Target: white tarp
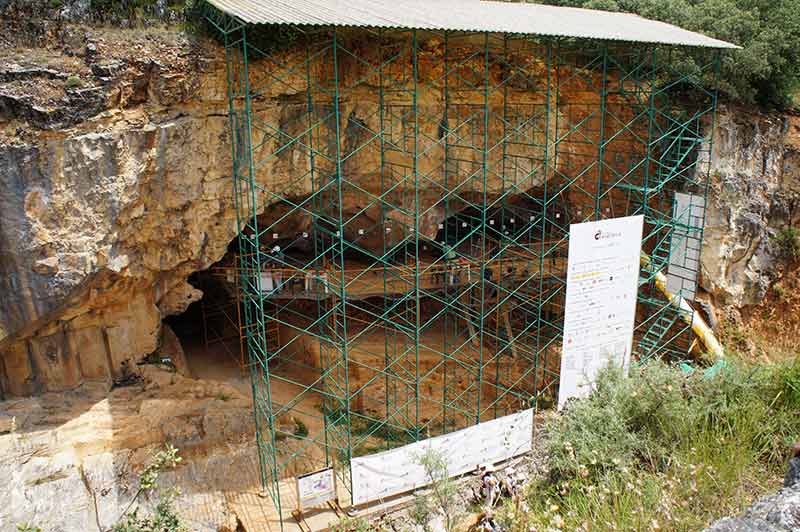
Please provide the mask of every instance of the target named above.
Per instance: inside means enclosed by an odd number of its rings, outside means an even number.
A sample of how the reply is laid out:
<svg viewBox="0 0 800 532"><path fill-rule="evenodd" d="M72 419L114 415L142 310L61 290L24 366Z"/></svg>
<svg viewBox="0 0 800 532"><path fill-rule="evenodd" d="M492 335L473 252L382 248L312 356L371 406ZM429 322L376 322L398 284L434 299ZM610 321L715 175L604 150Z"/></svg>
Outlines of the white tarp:
<svg viewBox="0 0 800 532"><path fill-rule="evenodd" d="M570 231L564 327L558 406L560 410L568 398L588 396L599 371L611 363L627 368L631 353L637 294L643 224L643 216L633 216L570 225Z"/></svg>
<svg viewBox="0 0 800 532"><path fill-rule="evenodd" d="M431 448L448 459L448 473L453 476L474 470L481 464L496 463L531 450L531 442L533 422L533 409L528 410L481 423L477 425L373 455L353 458L351 462L353 504L357 505L414 490L429 483L424 468L418 464L420 454Z"/></svg>
<svg viewBox="0 0 800 532"><path fill-rule="evenodd" d="M337 498L334 472L333 468L328 468L297 477L298 507L300 511L319 506L326 502L335 500Z"/></svg>
<svg viewBox="0 0 800 532"><path fill-rule="evenodd" d="M700 257L705 209L705 199L702 195L698 195L679 192L675 194L674 217L679 224L673 231L670 244L670 254L667 272L667 289L671 294L679 295L688 300L694 300L700 263Z"/></svg>

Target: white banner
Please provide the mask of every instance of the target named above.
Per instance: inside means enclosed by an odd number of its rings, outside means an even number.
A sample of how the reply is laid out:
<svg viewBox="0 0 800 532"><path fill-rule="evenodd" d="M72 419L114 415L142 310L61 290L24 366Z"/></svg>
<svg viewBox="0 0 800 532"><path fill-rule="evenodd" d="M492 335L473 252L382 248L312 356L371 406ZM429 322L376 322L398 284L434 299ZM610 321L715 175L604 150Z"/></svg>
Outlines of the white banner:
<svg viewBox="0 0 800 532"><path fill-rule="evenodd" d="M564 326L558 407L562 408L567 399L574 397L587 397L591 392L598 372L610 364L622 366L627 370L631 354L640 262L643 216L634 216L571 225L570 232Z"/></svg>
<svg viewBox="0 0 800 532"><path fill-rule="evenodd" d="M353 505L357 505L410 491L429 484L424 468L418 464L419 456L432 449L448 459L448 475L455 476L474 470L481 464L496 463L531 450L531 442L533 422L533 409L528 410L481 423L477 425L380 453L351 459Z"/></svg>

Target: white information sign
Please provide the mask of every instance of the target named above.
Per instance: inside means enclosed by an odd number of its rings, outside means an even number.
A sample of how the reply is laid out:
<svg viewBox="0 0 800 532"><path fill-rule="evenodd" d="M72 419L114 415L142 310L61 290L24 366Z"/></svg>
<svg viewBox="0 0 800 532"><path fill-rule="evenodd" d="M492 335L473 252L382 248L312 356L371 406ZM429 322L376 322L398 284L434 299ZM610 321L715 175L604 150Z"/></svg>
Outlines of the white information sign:
<svg viewBox="0 0 800 532"><path fill-rule="evenodd" d="M481 464L496 463L531 450L533 411L529 409L524 411L485 422L447 434L431 438L377 454L355 458L351 460L352 470L353 505L357 505L410 491L428 484L424 468L418 464L418 457L431 448L448 459L448 473L453 476L474 470Z"/></svg>
<svg viewBox="0 0 800 532"><path fill-rule="evenodd" d="M689 300L694 300L698 273L700 269L700 255L702 244L701 238L705 213L705 198L699 195L677 192L675 196L674 211L674 217L680 224L674 229L671 239L669 263L667 270L667 290L673 294L679 295Z"/></svg>
<svg viewBox="0 0 800 532"><path fill-rule="evenodd" d="M598 372L610 364L622 366L627 370L631 353L637 296L643 222L643 216L632 216L570 225L570 232L564 326L558 406L560 410L569 398L589 396Z"/></svg>
<svg viewBox="0 0 800 532"><path fill-rule="evenodd" d="M271 272L260 272L260 288L262 293L269 292L273 291L273 280Z"/></svg>
<svg viewBox="0 0 800 532"><path fill-rule="evenodd" d="M333 468L327 468L322 470L297 477L298 505L298 509L302 511L319 506L329 501L337 500L335 477Z"/></svg>

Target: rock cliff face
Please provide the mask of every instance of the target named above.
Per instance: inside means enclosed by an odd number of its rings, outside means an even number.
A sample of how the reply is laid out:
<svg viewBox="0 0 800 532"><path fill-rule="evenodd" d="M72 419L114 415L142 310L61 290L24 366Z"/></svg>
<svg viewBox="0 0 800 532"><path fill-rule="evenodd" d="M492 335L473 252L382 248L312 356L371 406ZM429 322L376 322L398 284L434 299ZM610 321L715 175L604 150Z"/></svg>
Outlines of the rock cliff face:
<svg viewBox="0 0 800 532"><path fill-rule="evenodd" d="M151 366L145 368L142 382L108 391L99 383L86 384L79 391L65 392L3 402L0 417L0 473L5 481L0 489L0 532L12 532L25 523L52 532L109 531L131 502L138 488L138 476L153 454L167 442L179 448L183 461L180 468L160 473L159 482L162 488L177 487L181 492L176 504L190 531L231 532L237 529L237 517L246 522L249 515L263 513L248 511L255 501L261 501L255 494L259 486L257 459L253 450L252 402L246 384L239 386L213 381L195 381ZM157 496L141 497L137 506L149 512L157 502ZM255 523L249 530L266 530Z"/></svg>
<svg viewBox="0 0 800 532"><path fill-rule="evenodd" d="M111 380L159 345L162 316L181 312L202 294L186 283L187 275L220 260L235 232L231 188L225 77L217 48L189 42L177 32L112 30L80 33L62 28L54 40L64 45L63 54L47 48L3 49L0 59L0 187L0 341L3 391L15 395L75 387L85 379Z"/></svg>
<svg viewBox="0 0 800 532"><path fill-rule="evenodd" d="M719 114L714 134L713 157L704 246L702 253L702 285L712 296L716 305L740 308L760 303L771 285L783 272L787 262L785 240L793 235L791 229L800 226L800 117L784 115L761 115L741 110L722 108Z"/></svg>

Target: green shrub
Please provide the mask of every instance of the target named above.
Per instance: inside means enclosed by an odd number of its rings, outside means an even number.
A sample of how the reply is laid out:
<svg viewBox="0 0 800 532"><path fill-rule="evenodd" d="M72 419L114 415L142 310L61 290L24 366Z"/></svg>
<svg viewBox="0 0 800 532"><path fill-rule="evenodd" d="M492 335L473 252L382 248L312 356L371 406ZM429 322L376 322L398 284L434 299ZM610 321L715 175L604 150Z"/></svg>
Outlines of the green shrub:
<svg viewBox="0 0 800 532"><path fill-rule="evenodd" d="M462 516L459 504L459 485L449 474L447 456L432 448L428 448L415 456L415 462L424 469L428 486L426 491L415 496L412 514L415 523L427 531L430 529L430 520L436 513L441 514L444 520L443 526L444 532L452 532L457 529Z"/></svg>
<svg viewBox="0 0 800 532"><path fill-rule="evenodd" d="M776 247L781 258L788 260L795 260L800 259L800 231L793 227L788 227L779 231L776 235L772 237L772 242Z"/></svg>
<svg viewBox="0 0 800 532"><path fill-rule="evenodd" d="M82 82L79 76L74 75L70 75L65 82L65 89L73 89L78 88L82 86Z"/></svg>
<svg viewBox="0 0 800 532"><path fill-rule="evenodd" d="M130 22L143 22L156 14L157 10L165 8L169 11L180 14L188 14L199 1L191 0L169 0L165 2L161 0L89 0L90 12L97 21L106 21L117 22L124 19Z"/></svg>
<svg viewBox="0 0 800 532"><path fill-rule="evenodd" d="M345 515L336 523L331 526L331 532L382 532L379 528L371 524L365 518L352 518Z"/></svg>
<svg viewBox="0 0 800 532"><path fill-rule="evenodd" d="M175 447L168 445L163 449L154 454L150 462L141 473L139 479L139 488L116 524L112 527L111 532L187 532L188 530L174 509L174 501L179 493L176 488L160 491L158 481L160 473L164 470L174 468L181 460ZM138 507L130 511L141 495L149 495L158 493L159 498L154 511L151 515L140 515Z"/></svg>
<svg viewBox="0 0 800 532"><path fill-rule="evenodd" d="M173 505L174 494L163 496L157 504L152 516L140 516L138 510L126 514L123 519L112 527L111 532L188 532L188 528L183 524L180 518L175 512Z"/></svg>
<svg viewBox="0 0 800 532"><path fill-rule="evenodd" d="M590 398L569 403L563 414L544 428L549 475L529 486L527 499L529 511L513 522L512 530L560 528L566 530L580 529L584 523L592 523L591 530L699 530L719 516L739 513L770 485L779 484L787 456L788 445L800 438L800 421L796 414L800 405L800 365L797 361L771 366L753 366L741 363L728 363L722 370L708 377L701 370L688 373L655 360L642 367L633 367L628 379L615 369L601 373L596 391Z"/></svg>
<svg viewBox="0 0 800 532"><path fill-rule="evenodd" d="M607 370L600 376L597 390L589 399L573 402L566 413L552 426L548 447L554 480L594 477L598 478L610 471L620 471L624 468L644 467L652 471L661 471L668 467L676 446L692 447L695 440L705 434L721 435L738 438L750 449L757 450L759 459L780 460L785 450L785 441L776 441L774 434L800 434L800 422L794 420L790 412L800 404L800 365L795 363L764 368L730 365L712 378L707 378L701 371L688 374L655 360L644 366L632 368L630 378L624 378L619 370Z"/></svg>
<svg viewBox="0 0 800 532"><path fill-rule="evenodd" d="M548 448L551 461L551 473L554 481L583 477L598 478L608 472L630 467L639 459L653 468L660 468L668 451L668 443L674 439L682 424L691 423L690 418L698 414L691 412L683 396L685 389L695 377L677 373L659 362L655 362L643 367L636 367L631 370L631 377L626 379L618 369L607 369L600 375L596 392L587 400L572 402L564 416L559 419L551 430Z"/></svg>

